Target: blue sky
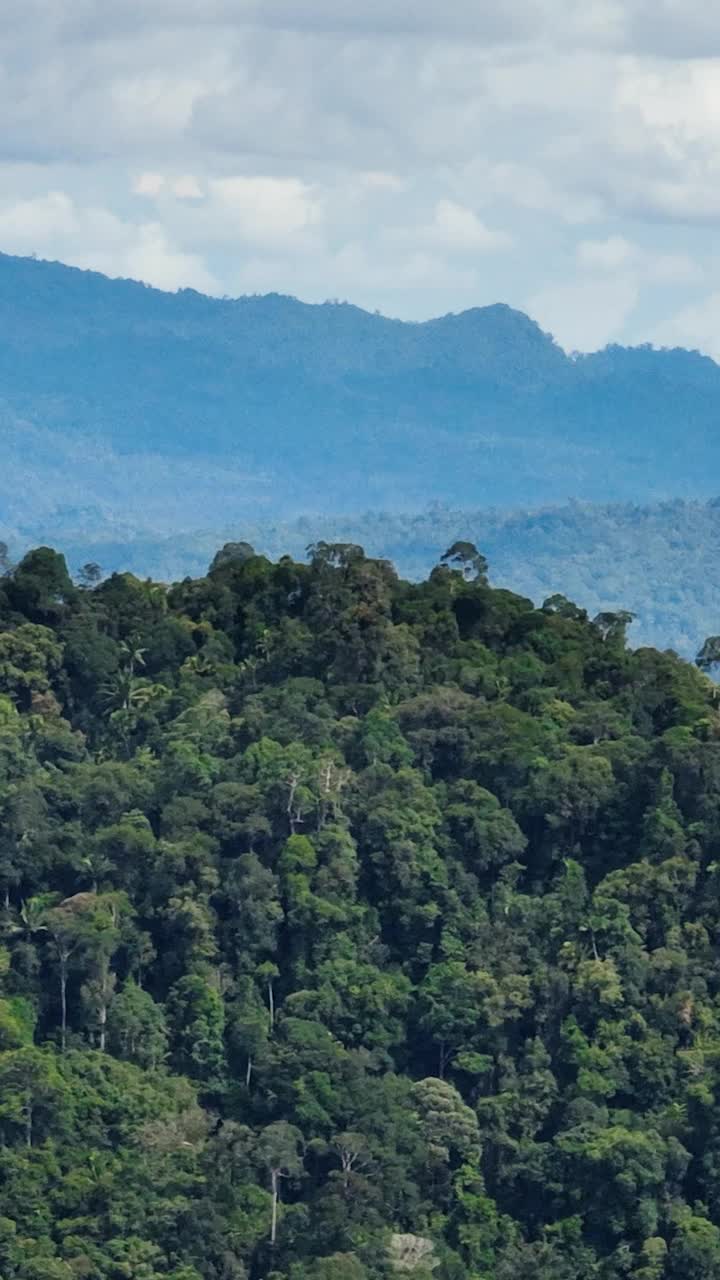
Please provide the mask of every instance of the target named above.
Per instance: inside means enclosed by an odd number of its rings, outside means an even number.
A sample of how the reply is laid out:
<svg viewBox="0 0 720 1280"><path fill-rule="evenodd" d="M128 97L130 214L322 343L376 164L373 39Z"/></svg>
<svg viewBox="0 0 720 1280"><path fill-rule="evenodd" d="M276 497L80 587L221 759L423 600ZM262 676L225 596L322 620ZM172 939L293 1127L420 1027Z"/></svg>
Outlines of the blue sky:
<svg viewBox="0 0 720 1280"><path fill-rule="evenodd" d="M720 10L703 0L366 0L81 0L5 0L0 38L0 250L57 259L173 289L184 286L224 295L279 290L313 301L336 297L411 320L502 300L528 311L568 349L593 349L611 340L689 345L720 356Z"/></svg>

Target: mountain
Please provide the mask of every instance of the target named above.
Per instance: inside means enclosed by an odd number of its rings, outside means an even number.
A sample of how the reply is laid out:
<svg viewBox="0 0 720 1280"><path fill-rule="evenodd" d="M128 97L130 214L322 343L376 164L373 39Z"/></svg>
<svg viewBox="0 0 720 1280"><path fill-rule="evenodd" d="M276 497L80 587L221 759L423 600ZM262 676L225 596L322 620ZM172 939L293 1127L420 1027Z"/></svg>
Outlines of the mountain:
<svg viewBox="0 0 720 1280"><path fill-rule="evenodd" d="M307 305L280 295L214 300L187 289L173 294L53 263L0 255L0 439L5 463L0 481L0 520L3 530L31 538L39 523L76 521L93 530L184 532L207 525L209 511L216 526L272 512L273 519L311 511L421 508L434 499L452 505L536 506L567 501L641 501L671 497L712 497L719 460L720 367L693 352L613 348L588 356L570 358L530 318L505 306L485 307L412 325L344 304Z"/></svg>
<svg viewBox="0 0 720 1280"><path fill-rule="evenodd" d="M300 554L316 538L361 542L372 554L388 556L409 576L423 576L455 537L471 537L508 583L539 602L562 582L585 608L628 607L639 615L630 636L690 655L718 622L720 519L715 497L720 466L720 367L708 358L689 351L612 347L590 356L570 357L528 317L501 304L412 325L341 304L308 305L281 295L214 300L187 289L174 294L53 263L0 255L0 535L16 553L41 542L61 545L74 569L84 554L108 569L133 568L168 578L203 572L219 542L240 537L275 555Z"/></svg>

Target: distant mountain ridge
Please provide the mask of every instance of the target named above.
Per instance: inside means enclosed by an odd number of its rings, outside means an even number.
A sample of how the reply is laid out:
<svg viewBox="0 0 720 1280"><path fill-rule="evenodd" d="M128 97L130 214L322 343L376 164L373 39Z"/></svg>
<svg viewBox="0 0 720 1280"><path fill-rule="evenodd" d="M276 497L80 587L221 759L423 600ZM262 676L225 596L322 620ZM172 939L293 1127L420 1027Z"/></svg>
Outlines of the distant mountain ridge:
<svg viewBox="0 0 720 1280"><path fill-rule="evenodd" d="M0 439L5 463L0 483L0 515L7 526L31 528L35 519L78 504L98 506L108 519L145 520L159 532L204 525L210 488L215 516L224 522L251 515L291 516L307 510L414 509L434 500L460 505L540 505L568 500L614 501L713 496L719 453L720 366L695 352L612 347L593 355L571 358L527 316L501 304L419 323L397 321L344 304L309 305L276 294L232 300L208 298L191 290L169 293L53 263L0 255Z"/></svg>
<svg viewBox="0 0 720 1280"><path fill-rule="evenodd" d="M344 303L306 304L280 294L219 300L186 289L174 294L54 263L0 255L0 536L18 550L41 541L67 549L72 568L76 547L92 550L106 569L131 567L169 577L202 571L217 543L231 536L252 536L268 552L301 554L305 542L332 531L367 542L369 552L395 557L404 573L425 573L446 534L477 537L506 582L536 597L567 583L583 605L623 603L641 614L633 635L691 653L702 633L714 628L720 524L714 498L720 487L720 365L694 351L612 347L587 356L569 356L529 317L500 303L415 324L394 320Z"/></svg>

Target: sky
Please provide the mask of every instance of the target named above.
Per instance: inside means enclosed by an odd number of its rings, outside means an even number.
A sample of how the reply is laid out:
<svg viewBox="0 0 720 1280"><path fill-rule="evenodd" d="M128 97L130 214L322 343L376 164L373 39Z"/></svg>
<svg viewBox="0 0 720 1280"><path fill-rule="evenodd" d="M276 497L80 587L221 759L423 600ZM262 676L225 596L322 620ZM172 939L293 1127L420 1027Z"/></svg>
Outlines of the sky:
<svg viewBox="0 0 720 1280"><path fill-rule="evenodd" d="M313 301L337 298L414 321L502 300L529 313L568 350L592 350L614 341L690 346L720 356L720 7L700 0L240 0L3 0L0 65L0 251L55 259L173 290L182 287L228 296L276 291Z"/></svg>

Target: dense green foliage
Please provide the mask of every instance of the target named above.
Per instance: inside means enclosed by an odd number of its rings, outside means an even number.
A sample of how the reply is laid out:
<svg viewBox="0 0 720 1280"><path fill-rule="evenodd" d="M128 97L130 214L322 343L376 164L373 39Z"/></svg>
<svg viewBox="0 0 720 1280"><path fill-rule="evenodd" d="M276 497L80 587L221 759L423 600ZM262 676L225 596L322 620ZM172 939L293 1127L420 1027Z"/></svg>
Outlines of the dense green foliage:
<svg viewBox="0 0 720 1280"><path fill-rule="evenodd" d="M694 657L705 636L720 626L720 500L704 502L677 500L643 506L570 503L564 506L537 510L457 509L436 504L422 513L368 513L364 515L309 516L286 522L243 521L243 532L257 549L274 558L287 552L302 560L309 541L360 542L372 556L392 560L401 576L416 580L427 576L442 550L456 539L469 538L485 548L493 568L493 578L538 603L561 590L592 613L628 608L635 616L628 634L630 644L672 648L683 656ZM129 570L165 579L201 574L219 541L235 536L231 528L177 536L127 535L123 541L116 535L93 540L88 531L67 530L61 544L73 566L89 554L107 570Z"/></svg>
<svg viewBox="0 0 720 1280"><path fill-rule="evenodd" d="M720 1272L720 711L708 675L669 654L626 648L626 614L605 613L592 620L559 595L538 609L521 596L488 587L484 559L468 544L456 544L424 583L409 584L353 546L315 545L309 564L263 559L243 545L218 556L207 576L168 587L120 574L101 582L90 564L77 588L54 551L36 549L0 581L0 1271L5 1280L390 1280L713 1280ZM720 656L719 641L706 647L703 663Z"/></svg>

